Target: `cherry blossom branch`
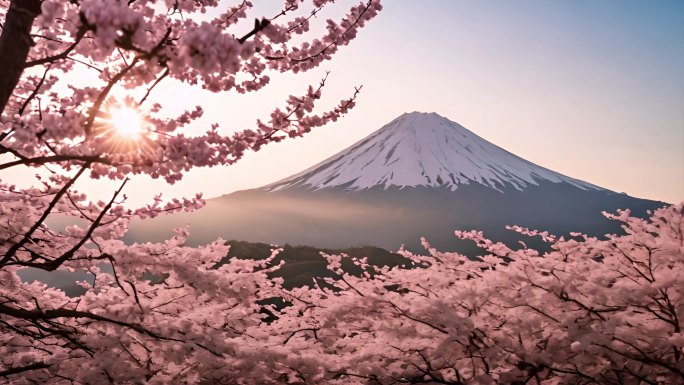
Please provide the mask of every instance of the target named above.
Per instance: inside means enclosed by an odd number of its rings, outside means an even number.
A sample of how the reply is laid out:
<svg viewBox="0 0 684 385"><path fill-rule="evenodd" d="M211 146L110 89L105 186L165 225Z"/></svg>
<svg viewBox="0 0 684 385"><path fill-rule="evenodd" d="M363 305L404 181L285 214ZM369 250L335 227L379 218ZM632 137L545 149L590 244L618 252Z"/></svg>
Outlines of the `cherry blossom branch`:
<svg viewBox="0 0 684 385"><path fill-rule="evenodd" d="M149 96L151 92L163 79L169 75L169 68L167 67L164 71L147 90L145 94L140 100L138 103L138 106L142 105L147 99Z"/></svg>
<svg viewBox="0 0 684 385"><path fill-rule="evenodd" d="M84 129L86 138L90 137L93 124L96 116L104 102L105 101L114 85L124 78L128 72L132 70L140 60L145 60L155 56L156 54L163 46L167 42L172 31L170 27L166 30L165 34L155 47L148 53L136 56L132 62L111 78L107 84L99 94L92 107L90 108Z"/></svg>
<svg viewBox="0 0 684 385"><path fill-rule="evenodd" d="M129 179L127 177L116 191L111 199L101 211L97 218L92 223L81 240L67 251L57 258L49 262L43 263L45 264L34 265L31 267L52 271L58 268L62 264L74 256L77 251L89 240L93 233L99 226L105 214L110 210L116 199L125 186Z"/></svg>
<svg viewBox="0 0 684 385"><path fill-rule="evenodd" d="M42 77L39 82L35 87L31 94L28 96L18 111L19 115L23 115L24 112L27 107L36 96L43 85L50 69L49 65L45 70Z"/></svg>
<svg viewBox="0 0 684 385"><path fill-rule="evenodd" d="M41 165L51 163L76 161L85 162L92 164L98 163L105 164L112 164L109 160L98 155L97 156L75 155L59 155L43 156L31 158L24 157L17 153L13 155L22 158L18 160L0 164L0 170L7 169L15 166L24 165Z"/></svg>
<svg viewBox="0 0 684 385"><path fill-rule="evenodd" d="M33 234L44 222L62 197L90 165L89 163L85 163L81 168L75 175L75 176L68 180L64 185L55 195L51 202L45 209L40 217L23 236L21 240L8 249L4 256L0 261L0 268L6 264L15 254L22 247L28 242Z"/></svg>
<svg viewBox="0 0 684 385"><path fill-rule="evenodd" d="M264 18L265 19L259 20L260 19L255 19L255 21L253 29L241 37L242 38L237 39L239 43L243 44L244 43L251 37L252 37L266 28L270 25L270 21L269 20Z"/></svg>
<svg viewBox="0 0 684 385"><path fill-rule="evenodd" d="M115 325L122 326L157 339L163 339L165 338L153 332L146 328L136 324L122 321L91 313L82 311L65 309L29 310L18 308L10 307L0 303L0 314L2 314L24 320L47 320L63 318L82 318L109 323Z"/></svg>
<svg viewBox="0 0 684 385"><path fill-rule="evenodd" d="M67 59L69 55L77 46L81 41L90 28L82 26L78 31L72 44L68 46L65 50L58 54L47 57L26 62L24 65L24 69L36 66L45 64L49 64L56 61L61 60Z"/></svg>
<svg viewBox="0 0 684 385"><path fill-rule="evenodd" d="M16 374L18 374L29 371L44 369L51 367L52 365L44 363L34 363L27 365L18 367L14 367L10 368L0 371L0 377L7 377Z"/></svg>

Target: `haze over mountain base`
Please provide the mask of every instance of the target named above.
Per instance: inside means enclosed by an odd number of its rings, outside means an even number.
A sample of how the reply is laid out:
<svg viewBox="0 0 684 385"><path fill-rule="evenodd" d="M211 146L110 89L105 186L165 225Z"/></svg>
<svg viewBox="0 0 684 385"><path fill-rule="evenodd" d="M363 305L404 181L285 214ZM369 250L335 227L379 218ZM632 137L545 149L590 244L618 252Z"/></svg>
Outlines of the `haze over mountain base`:
<svg viewBox="0 0 684 385"><path fill-rule="evenodd" d="M219 237L246 241L336 248L370 245L396 250L403 245L412 250L422 250L419 237L424 236L435 246L444 250L462 249L471 243L456 240L454 230L481 230L492 239L513 243L522 238L505 229L505 225L517 225L562 234L579 231L598 236L621 231L619 226L601 215L601 210L610 212L629 207L635 215L645 216L647 211L665 205L661 202L638 199L606 191L581 191L570 185L547 183L521 191L510 188L503 193L477 185L465 185L454 191L448 189L418 187L386 190L372 189L352 192L334 189L267 192L256 190L243 191L209 200L204 208L196 212L158 218L133 224L126 238L132 241L161 241L170 237L173 228L191 224L189 244L198 245L208 243Z"/></svg>

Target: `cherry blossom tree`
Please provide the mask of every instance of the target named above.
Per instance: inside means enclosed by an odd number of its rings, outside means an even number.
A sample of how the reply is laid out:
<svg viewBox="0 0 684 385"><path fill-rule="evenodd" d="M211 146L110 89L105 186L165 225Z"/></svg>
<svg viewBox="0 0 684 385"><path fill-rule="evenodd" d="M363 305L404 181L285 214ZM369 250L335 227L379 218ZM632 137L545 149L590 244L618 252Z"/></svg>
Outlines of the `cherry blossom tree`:
<svg viewBox="0 0 684 385"><path fill-rule="evenodd" d="M485 239L481 232L456 232L460 238L473 240L485 254L474 261L456 253L439 253L425 241L429 256L402 253L416 265L413 269L372 267L361 258L353 261L366 272L362 276L346 274L341 268L342 256L327 256L330 268L340 278L329 279L319 287L293 289L286 298L293 304L273 326L283 331L272 334L273 344L279 338L301 356L303 362L319 361L331 382L369 384L672 384L684 382L684 334L681 329L684 303L684 203L656 210L649 220L630 217L628 210L608 217L622 222L626 234L599 239L576 233L572 239L559 238L546 233L516 227L511 229L524 234L540 237L550 245L551 251L543 254L524 247L518 250Z"/></svg>
<svg viewBox="0 0 684 385"><path fill-rule="evenodd" d="M0 170L19 169L39 173L37 184L26 188L0 181L0 383L27 384L419 384L671 384L684 382L684 296L684 204L658 209L648 220L629 217L629 211L606 215L623 223L625 234L598 239L577 233L568 239L517 227L510 229L547 241L551 251L542 253L524 246L516 250L487 239L478 231L455 233L480 245L483 255L476 259L436 251L426 241L427 257L402 251L413 267L371 267L364 258L352 260L363 273L351 275L342 269L346 255L325 255L336 278L317 279L312 286L283 290L281 280L269 278L278 249L265 260L234 259L220 264L229 249L221 239L198 249L184 246L188 229L178 229L175 236L162 244L123 244L129 220L196 208L203 204L201 197L164 202L161 198L136 210L123 205L125 185L132 174L144 174L173 184L192 168L231 164L267 144L302 135L344 115L354 105L356 93L328 112L314 112L325 82L285 101L285 105L251 128L226 137L214 126L200 131L195 123L203 114L200 106L169 118L155 98L155 86L171 79L212 92L252 92L264 88L275 73L295 73L316 68L350 41L381 8L378 0L368 0L352 7L342 21L327 21L324 36L309 40L311 21L333 1L285 1L281 12L266 18L248 19L249 0L230 7L217 0L41 0L0 0ZM50 271L88 270L94 278L82 284L86 294L72 298L39 282L22 282L17 272L29 268ZM115 185L108 200L99 202L74 189L85 178L108 179ZM52 214L76 218L84 224L57 230L45 224ZM79 71L96 71L99 81L86 84L69 83Z"/></svg>
<svg viewBox="0 0 684 385"><path fill-rule="evenodd" d="M164 115L164 106L155 101L154 87L170 79L215 93L228 92L246 93L263 89L274 74L307 71L317 67L356 37L358 31L382 9L379 0L367 0L352 6L341 21L328 20L322 37L309 32L312 22L333 0L286 0L276 15L247 19L253 4L248 0L229 7L219 0L0 0L0 170L17 169L39 173L37 185L23 189L6 180L0 181L0 381L20 384L183 383L251 383L296 382L296 367L281 348L270 348L250 329L264 327L261 300L281 296L280 281L267 279L271 261L233 260L217 268L216 263L228 253L222 240L200 248L184 248L185 229L163 244L125 245L121 240L130 219L199 208L203 203L201 196L164 202L159 198L146 207L131 209L123 205L124 187L132 174L142 174L173 184L192 168L231 164L266 144L300 136L342 116L354 106L357 90L330 111L315 112L326 80L290 97L266 119L257 121L254 127L228 135L221 134L216 125L202 129L192 124L204 113L200 105L172 118ZM82 296L73 299L42 284L22 282L16 273L25 267L47 271L85 269L94 276L93 281L80 283L89 290ZM75 189L76 183L86 178L109 179L114 186L110 200L94 201ZM59 231L46 225L48 218L58 214L85 222ZM84 85L74 81L82 71L95 72L98 80Z"/></svg>

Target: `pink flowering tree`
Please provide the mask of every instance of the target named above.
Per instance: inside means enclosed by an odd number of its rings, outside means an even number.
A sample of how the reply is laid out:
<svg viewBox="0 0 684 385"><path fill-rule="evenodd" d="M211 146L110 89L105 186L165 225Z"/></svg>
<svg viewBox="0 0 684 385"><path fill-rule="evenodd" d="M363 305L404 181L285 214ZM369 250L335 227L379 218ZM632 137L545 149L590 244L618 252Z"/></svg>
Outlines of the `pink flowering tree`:
<svg viewBox="0 0 684 385"><path fill-rule="evenodd" d="M0 383L34 384L171 383L250 383L297 382L302 375L283 348L265 345L259 329L264 327L259 300L281 296L279 281L268 280L269 261L233 260L216 268L216 263L228 253L222 240L199 248L184 248L185 231L162 244L125 245L121 240L130 219L201 207L201 197L153 203L135 210L122 206L128 176L142 173L172 184L193 168L234 164L248 151L256 151L269 143L300 136L340 117L353 108L357 90L330 111L315 111L326 80L288 99L267 118L231 135L222 135L216 125L203 129L191 124L203 115L200 105L172 118L163 114L165 107L155 101L155 86L171 79L215 93L226 92L248 93L264 88L273 74L306 71L319 66L355 38L359 30L382 9L378 0L367 0L352 6L341 21L328 20L322 36L310 36L310 23L332 0L286 0L277 14L247 19L252 5L248 0L230 7L216 0L0 0L0 171L11 169L42 175L33 187L21 188L6 180L0 181ZM83 269L95 276L92 282L82 282L87 293L75 299L42 284L21 282L16 272L26 268L49 271ZM95 202L73 187L85 178L112 180L111 199ZM45 221L55 214L79 219L82 224L59 230L48 227ZM68 81L84 71L96 73L97 81L80 84ZM140 95L115 98L116 94Z"/></svg>
<svg viewBox="0 0 684 385"><path fill-rule="evenodd" d="M377 0L356 4L340 22L328 20L323 37L309 37L310 22L333 1L312 0L305 11L298 0L285 0L281 12L266 18L246 19L252 3L245 1L229 8L217 0L0 0L0 170L18 170L41 174L36 185L24 189L0 180L0 383L27 384L587 384L672 384L684 382L684 245L684 204L659 209L647 220L632 218L627 211L608 216L622 223L627 234L598 239L575 233L570 240L517 227L511 229L547 241L551 251L543 253L524 247L517 250L487 240L480 232L456 232L482 247L483 255L475 261L455 253L440 253L426 243L427 257L401 251L415 265L411 268L373 267L362 258L353 261L364 273L352 276L342 269L344 256L327 255L330 269L338 278L318 281L314 286L283 290L279 279L268 279L277 250L266 260L235 260L217 264L229 251L222 240L197 248L183 246L188 233L182 229L166 243L125 245L121 240L130 220L201 207L201 197L163 202L159 199L136 210L122 205L127 177L142 173L172 184L193 168L233 164L247 152L288 137L298 137L345 114L354 104L355 93L328 112L314 112L325 82L291 98L255 127L225 137L216 126L198 131L199 106L171 118L155 99L155 86L170 79L213 92L253 92L269 84L269 75L314 69L354 38L360 28L381 10ZM82 283L86 293L73 299L38 282L22 282L17 272L28 268L49 271L87 270L94 279ZM112 180L111 198L96 202L73 187L85 178ZM81 224L55 230L45 223L53 214L78 219ZM98 82L64 84L79 71L96 71ZM118 89L139 97L114 98ZM286 307L268 305L274 297L284 300Z"/></svg>
<svg viewBox="0 0 684 385"><path fill-rule="evenodd" d="M360 258L353 261L367 272L361 276L347 275L341 268L344 256L327 256L330 268L340 278L330 279L319 287L293 289L286 298L293 304L272 327L281 330L271 336L299 353L302 362L318 361L331 382L365 384L673 384L684 383L684 203L656 210L649 220L634 218L626 211L607 217L621 222L627 234L600 240L580 234L570 239L557 238L549 234L516 227L511 229L528 235L541 237L551 246L551 251L543 254L531 249L512 250L505 245L486 240L481 232L456 232L459 237L472 240L483 249L483 256L475 261L458 254L438 252L425 243L429 256L402 253L416 265L413 269L372 267Z"/></svg>

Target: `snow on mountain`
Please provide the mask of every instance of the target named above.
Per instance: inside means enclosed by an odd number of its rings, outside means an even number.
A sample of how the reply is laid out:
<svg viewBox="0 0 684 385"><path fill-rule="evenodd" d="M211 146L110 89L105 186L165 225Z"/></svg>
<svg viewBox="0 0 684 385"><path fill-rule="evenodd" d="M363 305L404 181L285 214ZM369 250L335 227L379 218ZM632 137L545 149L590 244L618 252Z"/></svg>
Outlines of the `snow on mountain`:
<svg viewBox="0 0 684 385"><path fill-rule="evenodd" d="M293 187L302 187L315 190L332 187L340 187L349 190L362 190L379 187L384 189L421 186L432 187L444 186L452 190L463 184L477 183L500 191L505 186L511 186L519 190L531 185L538 185L540 181L565 182L583 190L604 190L598 186L560 174L525 160L483 139L462 126L435 113L412 112L403 114L366 138L328 159L302 172L264 187L265 191L276 191Z"/></svg>

